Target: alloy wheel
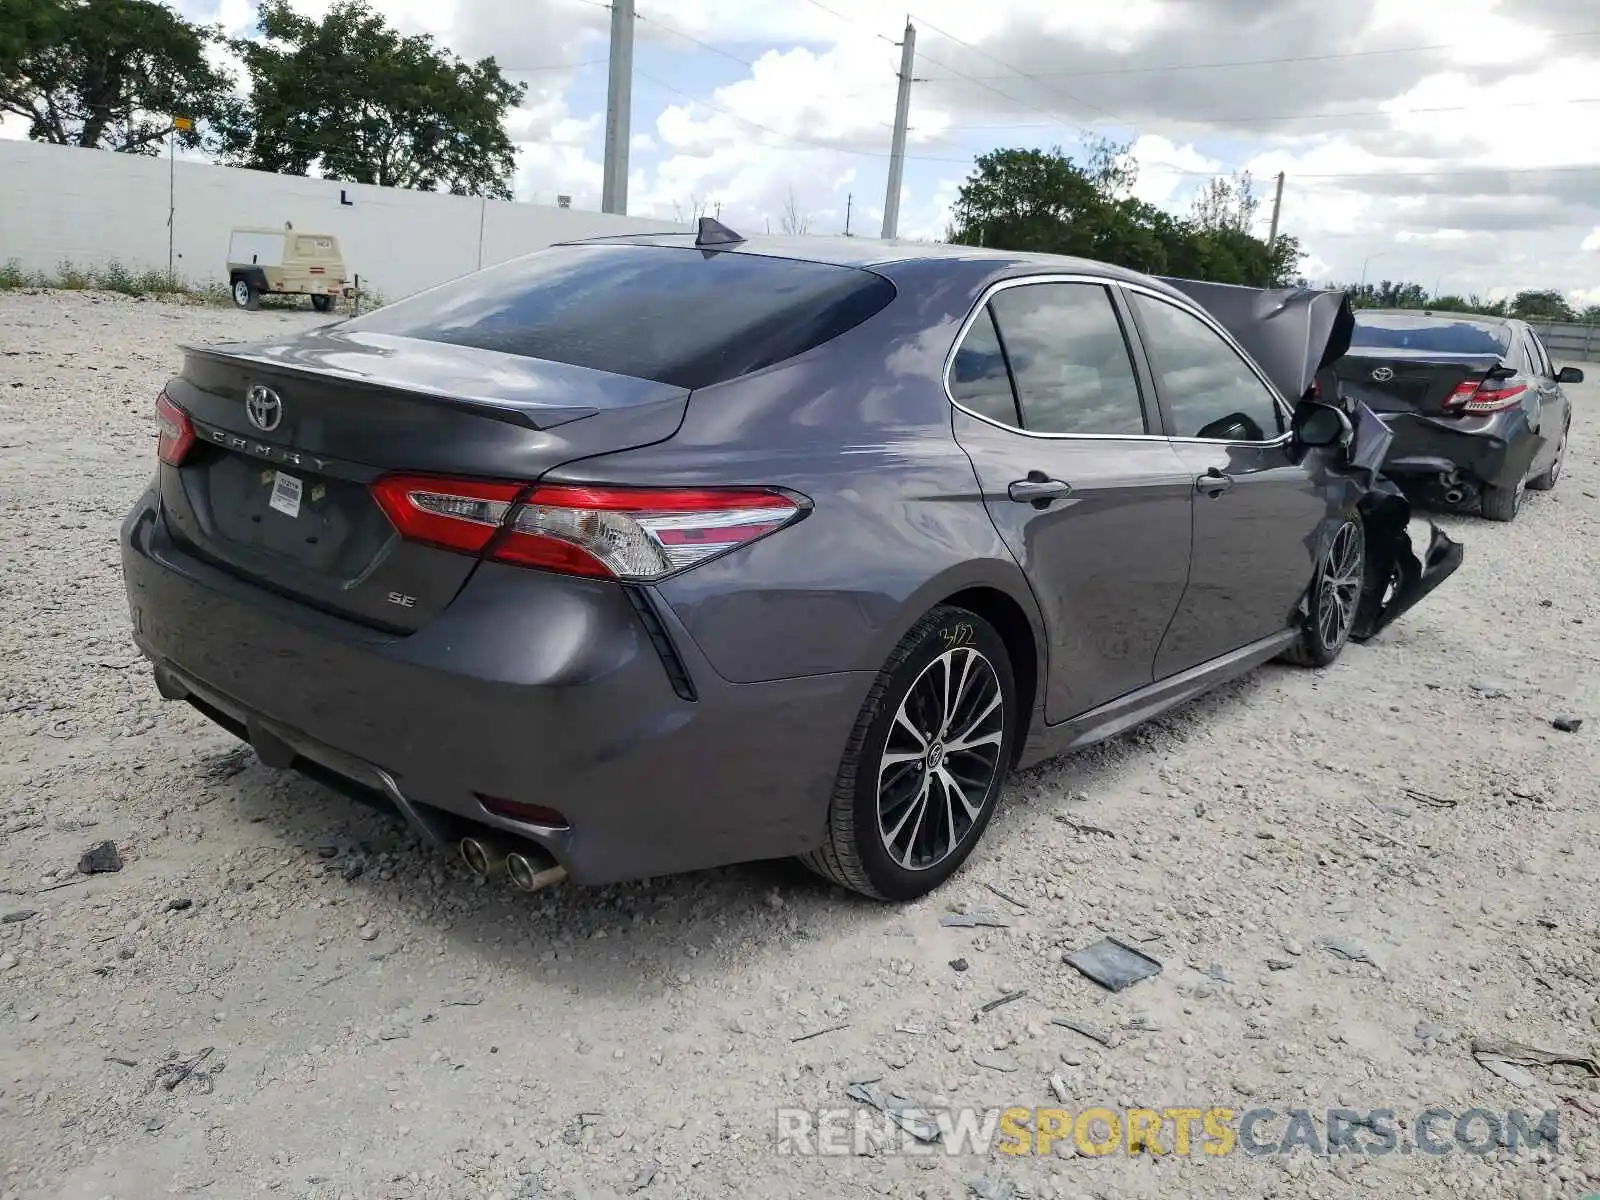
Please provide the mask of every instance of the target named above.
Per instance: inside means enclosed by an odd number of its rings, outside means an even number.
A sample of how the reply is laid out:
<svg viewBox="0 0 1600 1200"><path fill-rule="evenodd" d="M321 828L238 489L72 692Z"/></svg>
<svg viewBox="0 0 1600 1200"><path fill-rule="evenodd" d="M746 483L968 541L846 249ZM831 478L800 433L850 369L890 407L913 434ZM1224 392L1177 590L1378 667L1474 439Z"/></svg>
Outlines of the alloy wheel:
<svg viewBox="0 0 1600 1200"><path fill-rule="evenodd" d="M1319 587L1318 633L1325 647L1339 647L1351 629L1361 592L1364 575L1364 547L1361 527L1353 521L1344 524L1337 533L1324 561Z"/></svg>
<svg viewBox="0 0 1600 1200"><path fill-rule="evenodd" d="M248 303L250 296L250 285L245 280L240 280L235 283L233 292L236 305L243 307Z"/></svg>
<svg viewBox="0 0 1600 1200"><path fill-rule="evenodd" d="M937 866L957 850L978 821L997 774L1005 738L1006 707L998 673L986 655L970 645L944 651L919 673L897 709L880 758L877 801L880 836L891 859L904 870L921 871Z"/></svg>

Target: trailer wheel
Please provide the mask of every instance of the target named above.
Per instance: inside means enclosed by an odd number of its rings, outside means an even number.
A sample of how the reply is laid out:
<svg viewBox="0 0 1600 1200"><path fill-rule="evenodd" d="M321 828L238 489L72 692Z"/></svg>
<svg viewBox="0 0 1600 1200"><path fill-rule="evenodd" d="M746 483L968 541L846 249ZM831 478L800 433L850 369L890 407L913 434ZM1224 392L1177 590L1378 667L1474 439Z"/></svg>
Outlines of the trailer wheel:
<svg viewBox="0 0 1600 1200"><path fill-rule="evenodd" d="M247 277L236 276L232 283L232 295L234 302L238 308L249 311L257 311L260 307L260 293Z"/></svg>
<svg viewBox="0 0 1600 1200"><path fill-rule="evenodd" d="M311 295L311 303L315 312L324 313L331 311L333 306L333 297L326 295Z"/></svg>

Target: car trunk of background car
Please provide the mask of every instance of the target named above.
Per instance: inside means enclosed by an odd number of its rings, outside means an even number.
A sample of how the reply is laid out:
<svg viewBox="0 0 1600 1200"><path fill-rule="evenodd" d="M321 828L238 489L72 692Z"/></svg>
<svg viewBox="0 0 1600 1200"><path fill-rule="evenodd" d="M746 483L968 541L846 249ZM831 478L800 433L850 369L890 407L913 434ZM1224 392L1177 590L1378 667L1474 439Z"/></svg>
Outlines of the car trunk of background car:
<svg viewBox="0 0 1600 1200"><path fill-rule="evenodd" d="M1511 380L1517 372L1505 366L1497 353L1442 354L1437 352L1354 347L1334 367L1344 394L1355 402L1364 403L1380 414L1401 413L1446 416L1490 410L1487 405L1510 399L1526 388L1510 383L1501 388L1493 385Z"/></svg>
<svg viewBox="0 0 1600 1200"><path fill-rule="evenodd" d="M195 446L161 474L167 526L195 554L234 573L323 610L394 633L418 629L451 602L479 562L478 554L460 552L461 517L479 526L486 544L525 483L488 485L489 500L453 495L449 484L428 485L427 476L531 481L559 462L648 443L671 435L681 421L688 389L545 361L379 334L302 339L282 354L270 347L189 350L183 375L166 392L182 413L162 421L190 421ZM433 521L449 520L451 548L441 548ZM377 483L395 469L422 481ZM472 395L489 385L495 395Z"/></svg>

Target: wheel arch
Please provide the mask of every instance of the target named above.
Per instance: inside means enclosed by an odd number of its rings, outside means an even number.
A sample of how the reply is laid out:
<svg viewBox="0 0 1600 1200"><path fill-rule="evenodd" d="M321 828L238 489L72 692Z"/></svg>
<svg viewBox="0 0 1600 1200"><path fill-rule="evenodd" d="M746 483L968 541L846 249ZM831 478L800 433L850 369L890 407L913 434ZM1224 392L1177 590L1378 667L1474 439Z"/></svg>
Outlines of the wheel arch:
<svg viewBox="0 0 1600 1200"><path fill-rule="evenodd" d="M1014 561L983 557L960 564L926 581L899 607L900 619L881 629L867 653L871 663L882 663L909 631L931 610L942 605L961 607L982 617L997 629L1011 658L1023 720L1012 755L1015 762L1033 729L1048 668L1048 643L1039 608L1027 581Z"/></svg>
<svg viewBox="0 0 1600 1200"><path fill-rule="evenodd" d="M1045 664L1034 625L1025 609L1014 597L992 585L977 585L957 592L943 599L940 604L961 608L980 616L996 629L1006 646L1016 687L1019 712L1023 714L1024 729L1014 740L1011 757L1013 767L1019 760L1038 700L1040 677Z"/></svg>

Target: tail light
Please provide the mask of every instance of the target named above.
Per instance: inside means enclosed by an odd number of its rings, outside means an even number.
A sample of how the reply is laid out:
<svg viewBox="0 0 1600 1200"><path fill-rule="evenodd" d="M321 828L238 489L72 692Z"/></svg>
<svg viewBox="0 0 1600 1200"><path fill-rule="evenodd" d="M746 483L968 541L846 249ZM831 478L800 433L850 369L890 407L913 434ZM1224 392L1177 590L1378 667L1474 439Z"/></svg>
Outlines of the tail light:
<svg viewBox="0 0 1600 1200"><path fill-rule="evenodd" d="M158 432L158 457L161 462L173 466L180 466L194 446L196 438L193 426L187 414L163 391L157 398L156 405Z"/></svg>
<svg viewBox="0 0 1600 1200"><path fill-rule="evenodd" d="M773 533L803 515L801 501L774 489L666 489L568 485L535 486L395 475L373 484L375 498L403 537L463 553L483 554L492 560L586 576L641 581L658 579Z"/></svg>
<svg viewBox="0 0 1600 1200"><path fill-rule="evenodd" d="M1493 413L1514 407L1523 402L1519 399L1528 389L1528 384L1516 378L1500 379L1491 377L1480 381L1466 381L1458 384L1445 403L1446 411L1474 415Z"/></svg>

